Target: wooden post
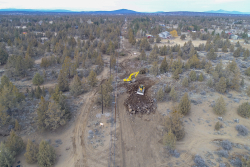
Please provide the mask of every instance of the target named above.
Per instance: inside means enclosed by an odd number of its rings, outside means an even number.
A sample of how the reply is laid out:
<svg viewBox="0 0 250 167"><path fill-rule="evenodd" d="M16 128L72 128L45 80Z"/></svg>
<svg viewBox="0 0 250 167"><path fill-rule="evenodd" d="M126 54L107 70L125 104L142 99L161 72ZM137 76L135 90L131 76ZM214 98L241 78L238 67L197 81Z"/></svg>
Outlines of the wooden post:
<svg viewBox="0 0 250 167"><path fill-rule="evenodd" d="M102 100L102 115L103 113L103 94L102 90L102 86L101 84L101 88Z"/></svg>

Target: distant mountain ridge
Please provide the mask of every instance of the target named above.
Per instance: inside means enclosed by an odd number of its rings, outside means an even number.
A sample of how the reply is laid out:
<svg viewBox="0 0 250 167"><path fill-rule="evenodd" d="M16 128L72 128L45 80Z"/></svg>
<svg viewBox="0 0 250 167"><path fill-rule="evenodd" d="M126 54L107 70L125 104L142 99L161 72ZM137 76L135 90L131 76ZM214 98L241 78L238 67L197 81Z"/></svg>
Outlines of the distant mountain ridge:
<svg viewBox="0 0 250 167"><path fill-rule="evenodd" d="M134 14L139 13L141 12L132 11L134 10L122 9L110 11L76 11L60 9L21 9L9 8L7 9L0 9L0 12L47 12L64 13L83 13L100 14Z"/></svg>
<svg viewBox="0 0 250 167"><path fill-rule="evenodd" d="M218 13L231 14L250 14L250 12L246 12L232 11L227 11L220 9L221 10L213 11L215 10L207 11L205 12L208 13Z"/></svg>
<svg viewBox="0 0 250 167"><path fill-rule="evenodd" d="M75 11L63 9L21 9L10 8L6 9L0 9L0 12L3 13L13 13L18 12L22 13L31 12L40 14L45 13L70 13L75 14L73 13L82 14L157 14L176 15L202 15L200 16L207 15L228 15L232 14L237 15L249 15L250 13L250 12L246 12L230 11L226 11L221 9L216 11L213 10L209 11L202 12L184 11L179 11L165 12L161 11L153 12L139 12L131 10L126 9L122 9L110 11Z"/></svg>

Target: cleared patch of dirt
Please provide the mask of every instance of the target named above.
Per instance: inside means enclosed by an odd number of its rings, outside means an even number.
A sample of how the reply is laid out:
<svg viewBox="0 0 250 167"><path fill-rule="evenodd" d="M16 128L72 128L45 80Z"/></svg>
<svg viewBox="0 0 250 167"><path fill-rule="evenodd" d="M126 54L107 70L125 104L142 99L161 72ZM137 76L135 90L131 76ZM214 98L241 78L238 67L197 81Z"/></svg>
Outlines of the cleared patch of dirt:
<svg viewBox="0 0 250 167"><path fill-rule="evenodd" d="M134 114L139 112L140 113L146 113L148 114L152 112L155 112L156 106L155 106L153 98L151 98L149 88L155 83L147 78L142 78L133 83L129 83L126 85L127 89L127 93L129 93L129 95L127 99L125 100L124 104L129 112L130 113ZM144 95L140 95L136 94L136 93L138 89L141 84L142 84L145 86L145 90Z"/></svg>

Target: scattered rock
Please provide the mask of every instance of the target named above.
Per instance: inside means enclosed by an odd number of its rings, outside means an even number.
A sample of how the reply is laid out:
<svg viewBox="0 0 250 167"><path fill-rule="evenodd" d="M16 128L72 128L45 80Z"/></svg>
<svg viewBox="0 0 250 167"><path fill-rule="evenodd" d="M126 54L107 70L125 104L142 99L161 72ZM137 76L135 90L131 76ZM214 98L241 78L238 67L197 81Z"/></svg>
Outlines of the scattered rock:
<svg viewBox="0 0 250 167"><path fill-rule="evenodd" d="M239 123L239 119L234 119L234 122Z"/></svg>
<svg viewBox="0 0 250 167"><path fill-rule="evenodd" d="M218 117L219 120L222 121L223 121L223 118L222 117Z"/></svg>
<svg viewBox="0 0 250 167"><path fill-rule="evenodd" d="M241 102L240 101L240 99L234 99L233 101L237 103Z"/></svg>
<svg viewBox="0 0 250 167"><path fill-rule="evenodd" d="M199 94L204 95L206 95L206 93L207 92L203 91Z"/></svg>
<svg viewBox="0 0 250 167"><path fill-rule="evenodd" d="M232 96L232 94L228 94L228 96L226 97L231 98Z"/></svg>
<svg viewBox="0 0 250 167"><path fill-rule="evenodd" d="M63 142L62 143L61 139L57 139L59 140L55 140L55 144L56 143L61 145Z"/></svg>

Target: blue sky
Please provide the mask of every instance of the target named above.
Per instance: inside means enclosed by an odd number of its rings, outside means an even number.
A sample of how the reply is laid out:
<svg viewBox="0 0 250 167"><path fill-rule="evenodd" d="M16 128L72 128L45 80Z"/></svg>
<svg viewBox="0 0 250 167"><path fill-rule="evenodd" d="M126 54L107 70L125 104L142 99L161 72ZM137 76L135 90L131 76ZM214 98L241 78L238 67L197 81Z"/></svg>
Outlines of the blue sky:
<svg viewBox="0 0 250 167"><path fill-rule="evenodd" d="M142 12L147 12L166 11L164 12L173 11L196 11L200 12L204 11L224 9L223 10L231 11L250 12L250 0L0 0L0 9L10 8L27 9L64 9L80 11L88 11L103 10L105 11L121 9L128 9L137 11Z"/></svg>

